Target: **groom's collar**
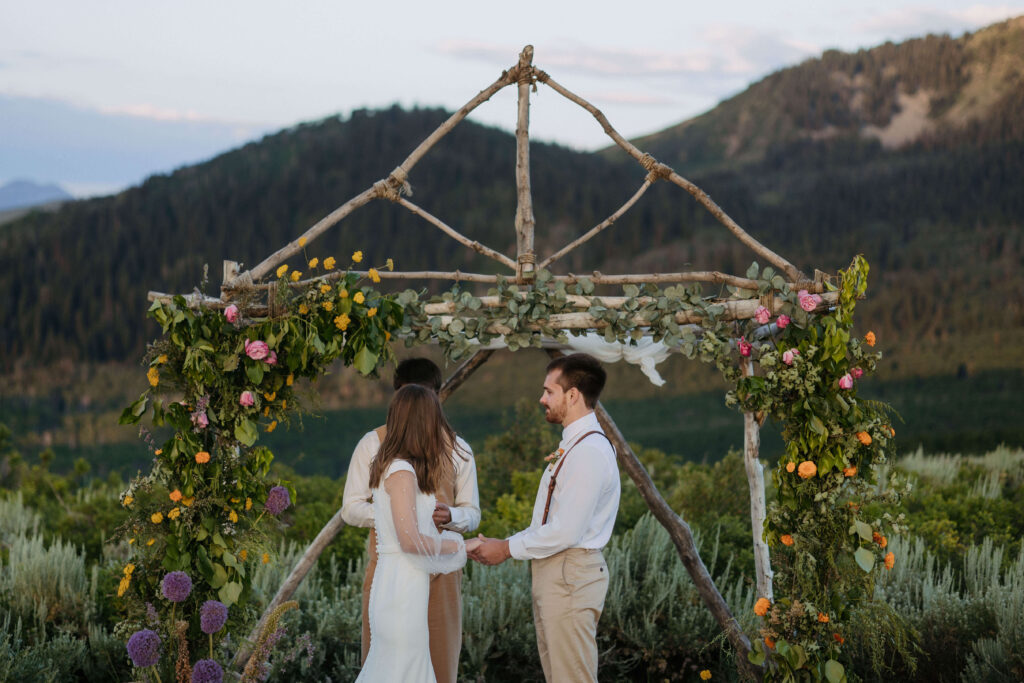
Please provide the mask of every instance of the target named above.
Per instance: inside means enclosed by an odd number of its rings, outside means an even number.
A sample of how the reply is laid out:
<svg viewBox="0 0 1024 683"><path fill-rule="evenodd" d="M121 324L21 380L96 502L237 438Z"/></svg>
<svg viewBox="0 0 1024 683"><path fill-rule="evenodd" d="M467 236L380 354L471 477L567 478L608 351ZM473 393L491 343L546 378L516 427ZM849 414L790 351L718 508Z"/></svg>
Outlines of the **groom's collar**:
<svg viewBox="0 0 1024 683"><path fill-rule="evenodd" d="M600 430L600 426L595 413L591 411L584 415L563 428L562 436L561 447L565 447L572 443L576 438L588 431Z"/></svg>

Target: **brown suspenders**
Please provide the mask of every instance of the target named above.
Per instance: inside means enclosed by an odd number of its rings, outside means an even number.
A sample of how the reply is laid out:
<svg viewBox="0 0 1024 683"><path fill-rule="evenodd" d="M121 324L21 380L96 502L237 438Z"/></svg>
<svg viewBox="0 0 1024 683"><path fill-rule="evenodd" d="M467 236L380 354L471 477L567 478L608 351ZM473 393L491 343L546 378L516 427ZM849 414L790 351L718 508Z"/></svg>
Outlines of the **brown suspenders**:
<svg viewBox="0 0 1024 683"><path fill-rule="evenodd" d="M605 437L615 452L615 447L607 436L602 431L594 430L583 434L561 457L553 473L549 482L548 492L543 514L542 525L546 524L548 518L549 510L558 475L566 459L573 449L587 437L594 434L598 434Z"/></svg>

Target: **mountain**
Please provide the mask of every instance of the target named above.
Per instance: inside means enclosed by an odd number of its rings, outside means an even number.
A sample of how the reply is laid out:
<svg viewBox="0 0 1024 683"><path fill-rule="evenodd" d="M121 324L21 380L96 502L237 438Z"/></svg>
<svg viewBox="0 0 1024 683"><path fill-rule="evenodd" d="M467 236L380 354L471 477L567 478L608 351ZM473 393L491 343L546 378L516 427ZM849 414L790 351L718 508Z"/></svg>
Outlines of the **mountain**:
<svg viewBox="0 0 1024 683"><path fill-rule="evenodd" d="M959 38L934 36L849 54L834 52L774 74L692 121L641 139L637 144L702 186L742 227L809 273L816 268L833 272L861 252L872 262L873 285L860 318L883 338L893 375L926 375L1024 366L1024 230L1024 127L1020 121L1023 18ZM68 203L54 213L34 212L0 228L0 368L57 363L136 360L157 330L144 320L146 290L189 291L199 285L215 292L224 258L253 265L392 169L449 114L441 110L393 108L299 125L111 197ZM659 182L624 218L553 268L559 272L645 272L714 269L742 273L754 258L680 189ZM511 134L465 121L439 143L410 174L416 202L468 236L510 254L514 252L515 148ZM644 171L610 152L589 154L537 142L531 148L538 254L548 254L614 212L643 181ZM392 257L401 270L440 269L493 272L493 263L453 242L399 206L380 200L359 211L309 246L310 256L345 255L362 248L371 264ZM202 284L205 264L213 281Z"/></svg>
<svg viewBox="0 0 1024 683"><path fill-rule="evenodd" d="M72 195L56 184L40 184L27 180L15 180L0 186L0 211L29 207L54 202L65 201L73 199Z"/></svg>
<svg viewBox="0 0 1024 683"><path fill-rule="evenodd" d="M849 53L830 49L819 58L773 73L703 115L637 140L636 144L664 162L694 173L763 161L776 149L796 144L821 141L879 142L885 150L900 150L914 145L944 147L960 144L979 145L1024 140L1024 15L956 39L936 35Z"/></svg>

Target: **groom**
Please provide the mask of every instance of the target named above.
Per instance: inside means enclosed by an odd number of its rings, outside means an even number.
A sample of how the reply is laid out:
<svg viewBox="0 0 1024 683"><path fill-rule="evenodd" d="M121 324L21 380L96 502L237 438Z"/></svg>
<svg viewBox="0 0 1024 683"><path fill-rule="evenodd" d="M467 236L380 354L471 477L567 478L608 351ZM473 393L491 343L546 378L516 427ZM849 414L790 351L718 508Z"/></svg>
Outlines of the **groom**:
<svg viewBox="0 0 1024 683"><path fill-rule="evenodd" d="M365 434L356 446L350 461L343 495L342 518L348 525L371 528L368 544L368 559L363 586L362 607L362 646L361 661L365 662L370 645L369 618L369 595L377 563L376 536L369 483L369 467L385 437L385 427L381 426ZM431 576L428 612L429 649L432 664L438 683L456 683L462 635L462 605L461 592L462 570L452 573ZM471 449L465 441L457 437L457 453L453 453L454 479L436 491L437 503L432 520L437 527L467 534L478 527L481 517L475 463ZM439 393L441 385L441 370L435 363L425 358L411 358L398 363L394 379L395 390L407 384L418 384Z"/></svg>
<svg viewBox="0 0 1024 683"><path fill-rule="evenodd" d="M533 608L538 647L545 677L548 682L597 681L598 658L596 632L608 585L608 570L601 551L612 535L620 497L620 481L614 449L598 423L594 410L607 376L596 358L580 353L557 358L548 365L541 400L547 421L563 425L562 439L541 479L530 527L503 540L483 537L466 544L470 558L487 565L499 564L510 558L531 560Z"/></svg>

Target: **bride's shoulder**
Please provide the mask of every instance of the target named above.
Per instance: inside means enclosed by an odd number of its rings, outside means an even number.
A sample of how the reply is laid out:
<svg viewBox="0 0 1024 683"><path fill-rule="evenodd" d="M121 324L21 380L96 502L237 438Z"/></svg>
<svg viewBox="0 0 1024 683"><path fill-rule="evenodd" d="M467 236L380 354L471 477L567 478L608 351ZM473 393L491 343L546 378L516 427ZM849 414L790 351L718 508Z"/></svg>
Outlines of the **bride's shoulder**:
<svg viewBox="0 0 1024 683"><path fill-rule="evenodd" d="M402 471L412 472L415 477L415 469L409 461L404 459L397 458L387 467L386 476Z"/></svg>

